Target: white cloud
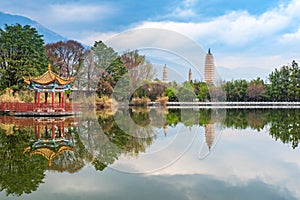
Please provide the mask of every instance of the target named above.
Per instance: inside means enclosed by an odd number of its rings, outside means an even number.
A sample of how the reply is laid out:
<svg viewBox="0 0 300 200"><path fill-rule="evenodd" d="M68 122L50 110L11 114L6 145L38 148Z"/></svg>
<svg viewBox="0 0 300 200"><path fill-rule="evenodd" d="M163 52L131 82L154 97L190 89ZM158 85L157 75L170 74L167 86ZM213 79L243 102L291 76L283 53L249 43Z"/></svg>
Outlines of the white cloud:
<svg viewBox="0 0 300 200"><path fill-rule="evenodd" d="M254 56L240 55L219 55L221 56L217 56L217 66L224 66L230 68L236 68L244 66L245 67L252 67L257 66L255 67L270 68L276 68L280 67L281 64L288 64L286 63L285 62L286 58L280 55L258 55Z"/></svg>
<svg viewBox="0 0 300 200"><path fill-rule="evenodd" d="M105 41L109 40L119 34L115 32L98 33L100 32L86 32L82 34L82 39L80 39L83 43L91 46L93 45L95 41Z"/></svg>
<svg viewBox="0 0 300 200"><path fill-rule="evenodd" d="M300 26L297 31L293 33L288 33L283 35L280 41L284 43L288 43L292 42L293 43L298 43L299 45L300 37Z"/></svg>
<svg viewBox="0 0 300 200"><path fill-rule="evenodd" d="M299 59L295 53L300 48L295 45L300 38L300 26L299 22L300 12L300 0L294 0L287 4L282 4L258 16L249 14L247 11L234 11L218 17L213 18L209 21L193 22L161 21L145 21L134 27L137 29L150 28L165 29L173 31L187 36L196 42L199 46L202 45L206 48L212 47L217 56L215 56L217 62L217 66L222 66L232 68L247 66L266 68L274 68L286 64L294 59ZM143 36L136 37L131 42L135 43L135 46L139 46L139 41L141 44L150 43L156 44L159 43L165 43L169 41L156 35L149 37L150 33ZM173 15L191 16L195 14L193 8L195 1L186 1L174 10ZM83 42L91 44L93 40L103 40L117 34L109 32L104 34L96 34L94 33L89 36L82 39ZM122 46L127 45L132 46L128 40L124 40ZM292 30L298 30L294 32L286 33ZM184 48L188 51L188 47L182 46ZM293 50L290 48L293 44Z"/></svg>
<svg viewBox="0 0 300 200"><path fill-rule="evenodd" d="M295 0L286 6L280 5L278 7L268 11L259 16L250 15L247 11L234 11L222 16L214 18L212 20L204 22L187 22L165 21L154 21L152 22L146 21L139 24L134 28L161 28L171 30L185 35L201 43L203 42L208 45L217 43L219 44L228 45L229 47L244 46L258 39L262 41L271 39L278 40L280 37L280 33L285 31L285 29L290 27L292 22L293 22L299 18L300 8L300 1ZM195 14L192 8L195 2L194 0L188 0L183 3L183 8L177 7L173 14L177 16L191 16ZM106 33L107 35L112 33Z"/></svg>
<svg viewBox="0 0 300 200"><path fill-rule="evenodd" d="M181 4L174 8L172 12L171 13L166 15L166 17L173 18L177 19L180 18L184 19L193 17L197 16L196 12L195 12L193 7L195 4L197 0L186 0L181 3Z"/></svg>
<svg viewBox="0 0 300 200"><path fill-rule="evenodd" d="M178 17L183 18L192 17L196 16L196 13L191 9L181 9L177 8L172 15Z"/></svg>
<svg viewBox="0 0 300 200"><path fill-rule="evenodd" d="M61 19L59 20L64 23L69 22L82 22L89 21L97 19L97 20L101 20L101 18L105 18L112 13L116 12L116 8L112 7L108 5L87 5L77 4L71 3L73 4L62 4L50 5L49 15L57 19Z"/></svg>
<svg viewBox="0 0 300 200"><path fill-rule="evenodd" d="M267 37L274 34L287 27L290 21L293 16L289 16L271 11L267 12L259 17L253 16L244 11L238 12L232 12L226 15L212 19L211 21L205 22L187 22L173 22L169 21L157 22L146 22L142 23L139 27L144 28L163 28L179 32L189 36L198 41L204 40L210 43L223 43L227 45L238 46L247 44L253 41L258 38Z"/></svg>

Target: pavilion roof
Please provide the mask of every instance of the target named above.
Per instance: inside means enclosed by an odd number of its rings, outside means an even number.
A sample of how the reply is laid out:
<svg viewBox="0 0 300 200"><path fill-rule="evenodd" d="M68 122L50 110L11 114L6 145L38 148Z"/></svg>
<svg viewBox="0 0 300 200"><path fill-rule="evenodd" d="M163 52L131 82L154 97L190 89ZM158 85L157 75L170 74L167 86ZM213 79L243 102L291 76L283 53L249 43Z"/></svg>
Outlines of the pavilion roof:
<svg viewBox="0 0 300 200"><path fill-rule="evenodd" d="M37 77L31 77L29 74L29 78L27 78L23 77L25 83L29 84L32 82L42 85L46 85L50 84L54 82L56 82L61 85L66 85L74 81L75 79L75 77L71 77L67 78L61 77L55 73L51 71L50 65L48 65L48 70L43 74Z"/></svg>
<svg viewBox="0 0 300 200"><path fill-rule="evenodd" d="M53 158L60 154L64 154L64 152L69 151L74 151L74 149L72 147L63 145L64 146L58 146L57 149L54 149L45 145L45 147L37 148L38 149L33 149L30 146L24 149L24 152L30 152L30 156L35 155L41 155L47 159L48 160L48 164L50 167L53 159Z"/></svg>

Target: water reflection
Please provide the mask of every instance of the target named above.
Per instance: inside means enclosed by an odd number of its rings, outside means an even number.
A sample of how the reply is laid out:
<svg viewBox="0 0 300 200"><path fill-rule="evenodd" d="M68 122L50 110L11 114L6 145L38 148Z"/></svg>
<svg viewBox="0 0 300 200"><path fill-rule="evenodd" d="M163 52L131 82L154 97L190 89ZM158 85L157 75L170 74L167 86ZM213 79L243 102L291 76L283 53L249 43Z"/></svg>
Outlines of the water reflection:
<svg viewBox="0 0 300 200"><path fill-rule="evenodd" d="M270 136L274 139L290 145L292 149L297 148L300 140L300 128L299 124L300 114L298 110L283 109L271 110L246 110L238 109L220 110L202 109L198 110L188 109L173 109L169 110L163 108L143 110L138 109L106 111L95 113L89 111L79 118L17 118L6 116L0 116L0 191L6 191L6 195L15 195L19 196L25 193L29 194L37 190L44 180L47 171L75 173L80 171L88 164L98 171L102 171L124 156L136 158L150 151L157 141L164 137L170 140L174 135L174 129L183 128L193 131L197 127L203 128L206 148L210 151L216 143L216 137L219 127L238 129L245 129L249 128L258 131L268 128ZM188 135L183 137L192 137Z"/></svg>

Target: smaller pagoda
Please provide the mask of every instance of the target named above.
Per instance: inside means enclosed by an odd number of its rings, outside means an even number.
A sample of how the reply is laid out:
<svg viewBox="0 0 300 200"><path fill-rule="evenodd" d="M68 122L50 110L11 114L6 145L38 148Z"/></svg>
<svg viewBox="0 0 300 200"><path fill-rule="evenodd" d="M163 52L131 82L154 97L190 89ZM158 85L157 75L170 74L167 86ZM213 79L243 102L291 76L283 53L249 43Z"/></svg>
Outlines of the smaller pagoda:
<svg viewBox="0 0 300 200"><path fill-rule="evenodd" d="M29 78L27 78L23 77L25 83L29 84L29 89L34 90L34 111L37 112L64 112L65 110L65 98L64 93L65 91L70 89L71 85L71 84L75 79L75 77L71 77L67 78L61 77L55 73L51 71L51 67L49 63L48 68L48 70L43 74L37 77L31 77L29 74ZM45 102L41 104L41 93L44 93L45 97ZM55 102L55 97L57 93L58 95L58 102L59 103ZM51 94L51 101L49 104L48 99L48 95Z"/></svg>

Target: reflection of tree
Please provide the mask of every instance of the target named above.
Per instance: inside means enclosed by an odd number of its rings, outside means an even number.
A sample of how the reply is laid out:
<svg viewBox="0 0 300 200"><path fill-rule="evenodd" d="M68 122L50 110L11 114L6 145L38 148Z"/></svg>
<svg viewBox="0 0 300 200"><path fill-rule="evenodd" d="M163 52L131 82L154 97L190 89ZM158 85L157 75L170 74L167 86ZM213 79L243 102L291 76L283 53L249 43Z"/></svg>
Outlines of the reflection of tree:
<svg viewBox="0 0 300 200"><path fill-rule="evenodd" d="M73 173L77 172L84 167L85 163L84 160L86 156L86 153L85 148L80 139L78 135L78 131L76 127L68 127L66 135L66 139L67 138L71 140L73 138L72 142L74 143L74 150L70 151L65 151L64 153L58 154L55 157L52 161L50 166L48 166L47 170L53 170L61 172L66 172Z"/></svg>
<svg viewBox="0 0 300 200"><path fill-rule="evenodd" d="M145 152L146 148L147 147L152 144L154 133L152 129L152 126L148 126L151 120L148 112L136 112L119 110L113 115L98 115L98 126L96 126L94 119L89 119L81 123L85 124L88 129L84 134L85 149L89 152L88 155L92 156L90 161L94 166L96 170L103 170L109 165L113 163L118 159L121 154L132 155L136 156L141 152Z"/></svg>
<svg viewBox="0 0 300 200"><path fill-rule="evenodd" d="M149 112L133 112L131 108L130 112L129 110L131 118L135 123L136 124L144 127L145 126L149 125L151 121L149 116Z"/></svg>
<svg viewBox="0 0 300 200"><path fill-rule="evenodd" d="M224 125L228 127L230 127L238 129L245 129L249 127L251 128L259 131L264 128L264 127L267 123L267 120L266 115L268 115L268 111L264 110L260 110L234 109L228 109L226 112L226 117L224 121Z"/></svg>
<svg viewBox="0 0 300 200"><path fill-rule="evenodd" d="M242 109L236 110L230 109L226 111L226 118L224 124L225 126L234 128L245 129L249 127L256 130L260 131L268 124L270 125L269 134L277 140L280 139L284 143L291 143L293 149L298 146L300 139L300 128L299 124L300 118L300 114L299 110L289 109L279 109L261 110L263 109L257 110L250 110Z"/></svg>
<svg viewBox="0 0 300 200"><path fill-rule="evenodd" d="M246 129L248 127L247 118L247 112L245 110L241 110L229 109L226 113L226 117L224 121L224 125L228 127L231 127L237 129Z"/></svg>
<svg viewBox="0 0 300 200"><path fill-rule="evenodd" d="M20 196L24 193L30 193L36 190L43 181L47 164L47 161L41 157L30 156L29 154L23 152L29 141L32 134L31 130L21 129L15 129L13 134L7 135L3 129L0 129L0 186L0 190L6 190L7 194L11 194Z"/></svg>
<svg viewBox="0 0 300 200"><path fill-rule="evenodd" d="M186 126L191 126L195 124L197 124L198 120L199 120L198 117L198 110L187 109L183 109L182 111L181 109L181 122Z"/></svg>
<svg viewBox="0 0 300 200"><path fill-rule="evenodd" d="M300 118L300 113L298 110L294 110L290 109L291 110L274 110L270 111L269 119L270 121L270 135L276 139L280 139L283 143L291 143L293 149L294 148L298 147L298 146L300 139L300 128L299 124Z"/></svg>
<svg viewBox="0 0 300 200"><path fill-rule="evenodd" d="M181 110L179 109L170 109L168 115L167 113L166 122L169 124L167 125L173 126L175 127L181 120Z"/></svg>
<svg viewBox="0 0 300 200"><path fill-rule="evenodd" d="M210 123L211 119L211 111L213 110L209 109L203 109L199 110L199 125L202 126L203 126Z"/></svg>

